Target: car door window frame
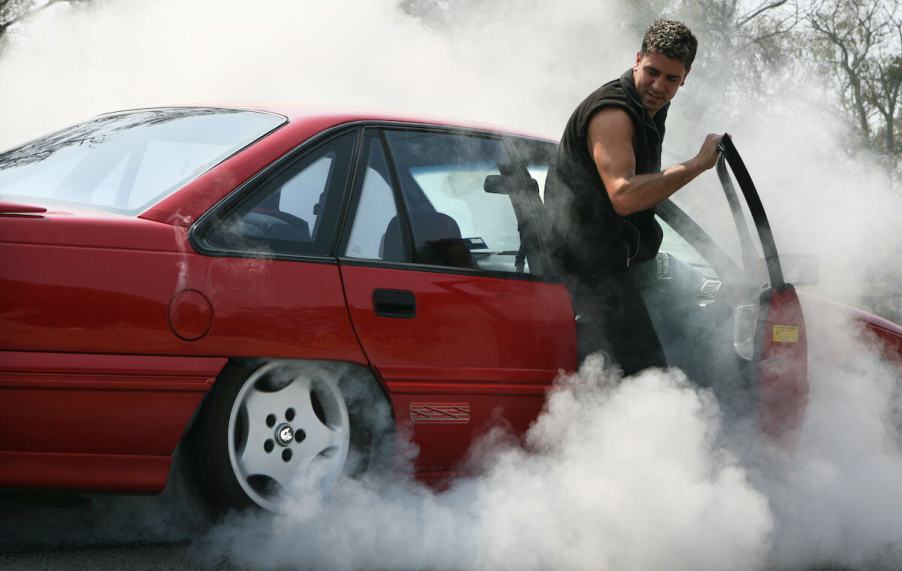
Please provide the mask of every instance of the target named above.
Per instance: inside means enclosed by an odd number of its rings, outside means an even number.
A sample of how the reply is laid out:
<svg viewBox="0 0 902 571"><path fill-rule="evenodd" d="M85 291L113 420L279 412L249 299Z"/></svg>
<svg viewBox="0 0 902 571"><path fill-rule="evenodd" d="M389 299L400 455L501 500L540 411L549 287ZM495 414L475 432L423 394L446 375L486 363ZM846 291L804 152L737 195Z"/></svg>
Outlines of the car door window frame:
<svg viewBox="0 0 902 571"><path fill-rule="evenodd" d="M361 127L356 124L344 124L323 131L298 145L244 182L218 202L192 224L188 234L189 243L199 253L211 256L241 258L257 258L302 261L320 263L337 263L336 248L339 241L348 203L349 189L358 166L361 141ZM332 141L348 134L353 134L350 158L348 163L349 175L341 188L326 188L327 192L335 192L338 205L334 222L336 229L325 253L299 253L226 249L206 244L204 238L206 233L242 203L265 189L268 183L284 174L290 168Z"/></svg>
<svg viewBox="0 0 902 571"><path fill-rule="evenodd" d="M349 205L344 218L344 223L337 249L340 262L347 265L374 266L437 273L467 275L557 283L562 281L561 277L550 271L540 274L523 273L418 263L412 261L402 262L360 258L354 258L343 256L349 240L355 213L361 197L362 188L367 166L368 151L360 151L348 201ZM514 159L520 160L520 152L513 140L522 138L484 130L419 123L411 123L387 121L375 121L364 124L365 129L377 131L387 163L394 199L401 225L405 248L413 261L413 237L411 224L406 202L403 197L395 160L390 147L386 141L385 130L419 131L427 133L477 137L498 141ZM361 149L368 137L361 135L357 143ZM541 246L544 256L549 257L547 245L543 242Z"/></svg>
<svg viewBox="0 0 902 571"><path fill-rule="evenodd" d="M743 195L751 217L756 229L759 241L764 255L768 278L771 286L778 290L786 286L779 255L766 213L754 183L730 136L725 133L719 146L721 152L717 167L721 182L728 199L731 193L736 197L736 192L725 165L728 165ZM732 212L738 226L745 226L745 221L738 198L730 201ZM746 252L746 245L742 245L744 264L753 264L751 252ZM747 240L751 243L751 235L746 225L744 231ZM748 271L752 268L744 268Z"/></svg>
<svg viewBox="0 0 902 571"><path fill-rule="evenodd" d="M365 126L361 130L357 160L351 178L350 190L338 242L337 255L343 262L352 263L356 261L383 265L412 264L412 262L387 261L378 259L345 256L349 244L358 209L361 201L373 143L379 144L386 164L388 179L397 217L401 226L403 247L407 254L408 259L412 260L413 249L412 231L409 224L406 206L400 194L400 185L393 159L382 130L371 126Z"/></svg>

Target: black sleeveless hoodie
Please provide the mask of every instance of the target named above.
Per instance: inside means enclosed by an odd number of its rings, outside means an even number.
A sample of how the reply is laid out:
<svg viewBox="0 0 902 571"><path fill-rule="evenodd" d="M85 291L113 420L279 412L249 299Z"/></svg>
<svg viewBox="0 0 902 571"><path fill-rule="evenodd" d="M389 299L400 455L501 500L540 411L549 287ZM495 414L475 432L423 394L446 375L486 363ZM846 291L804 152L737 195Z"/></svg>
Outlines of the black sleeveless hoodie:
<svg viewBox="0 0 902 571"><path fill-rule="evenodd" d="M636 90L631 68L619 78L605 84L587 97L574 111L565 128L555 160L548 173L544 197L549 223L549 244L562 272L584 279L628 268L632 264L651 259L656 255L662 239L662 230L654 218L654 208L622 217L615 212L588 148L588 126L593 116L604 107L617 107L627 112L634 124L633 147L637 174L659 173L661 166L661 152L669 103L657 112L653 118L649 118Z"/></svg>

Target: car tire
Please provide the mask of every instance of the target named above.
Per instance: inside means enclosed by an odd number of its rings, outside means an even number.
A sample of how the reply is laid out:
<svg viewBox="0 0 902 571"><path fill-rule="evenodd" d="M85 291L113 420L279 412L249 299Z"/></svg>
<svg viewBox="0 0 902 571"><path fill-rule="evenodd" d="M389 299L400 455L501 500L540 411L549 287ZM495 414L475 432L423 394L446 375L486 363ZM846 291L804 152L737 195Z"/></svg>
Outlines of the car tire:
<svg viewBox="0 0 902 571"><path fill-rule="evenodd" d="M305 484L328 488L341 476L354 476L386 466L384 460L390 457L394 439L394 425L388 401L376 380L366 369L342 363L271 360L232 362L221 373L200 410L187 440L192 472L198 490L215 518L229 511L252 509L279 511L281 499L287 495L296 497L299 488L309 489Z"/></svg>

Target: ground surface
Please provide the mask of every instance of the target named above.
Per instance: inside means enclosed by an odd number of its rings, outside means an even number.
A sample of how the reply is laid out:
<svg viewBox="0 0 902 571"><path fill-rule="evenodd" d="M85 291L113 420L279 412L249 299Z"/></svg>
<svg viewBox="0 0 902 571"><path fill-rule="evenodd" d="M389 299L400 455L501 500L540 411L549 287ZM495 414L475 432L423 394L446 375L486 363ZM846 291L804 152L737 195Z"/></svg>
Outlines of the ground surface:
<svg viewBox="0 0 902 571"><path fill-rule="evenodd" d="M183 480L174 477L171 484L161 495L145 497L14 490L0 491L0 570L91 570L124 569L149 570L216 569L229 570L238 568L224 564L200 546L198 541L207 529L198 504L184 488Z"/></svg>
<svg viewBox="0 0 902 571"><path fill-rule="evenodd" d="M188 546L180 544L168 545L139 545L118 545L26 550L21 550L0 554L0 567L8 571L20 570L39 571L97 570L116 569L145 570L167 569L173 571L203 568L232 569L224 566L214 567L192 555Z"/></svg>

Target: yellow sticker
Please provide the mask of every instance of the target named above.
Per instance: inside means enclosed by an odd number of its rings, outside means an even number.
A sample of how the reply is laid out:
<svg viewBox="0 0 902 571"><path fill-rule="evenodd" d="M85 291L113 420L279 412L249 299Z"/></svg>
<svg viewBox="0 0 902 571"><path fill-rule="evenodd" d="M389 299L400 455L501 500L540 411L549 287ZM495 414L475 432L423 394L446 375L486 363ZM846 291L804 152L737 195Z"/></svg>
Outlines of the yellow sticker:
<svg viewBox="0 0 902 571"><path fill-rule="evenodd" d="M773 328L773 342L778 343L796 343L799 341L800 327L798 326L782 325L775 325Z"/></svg>

